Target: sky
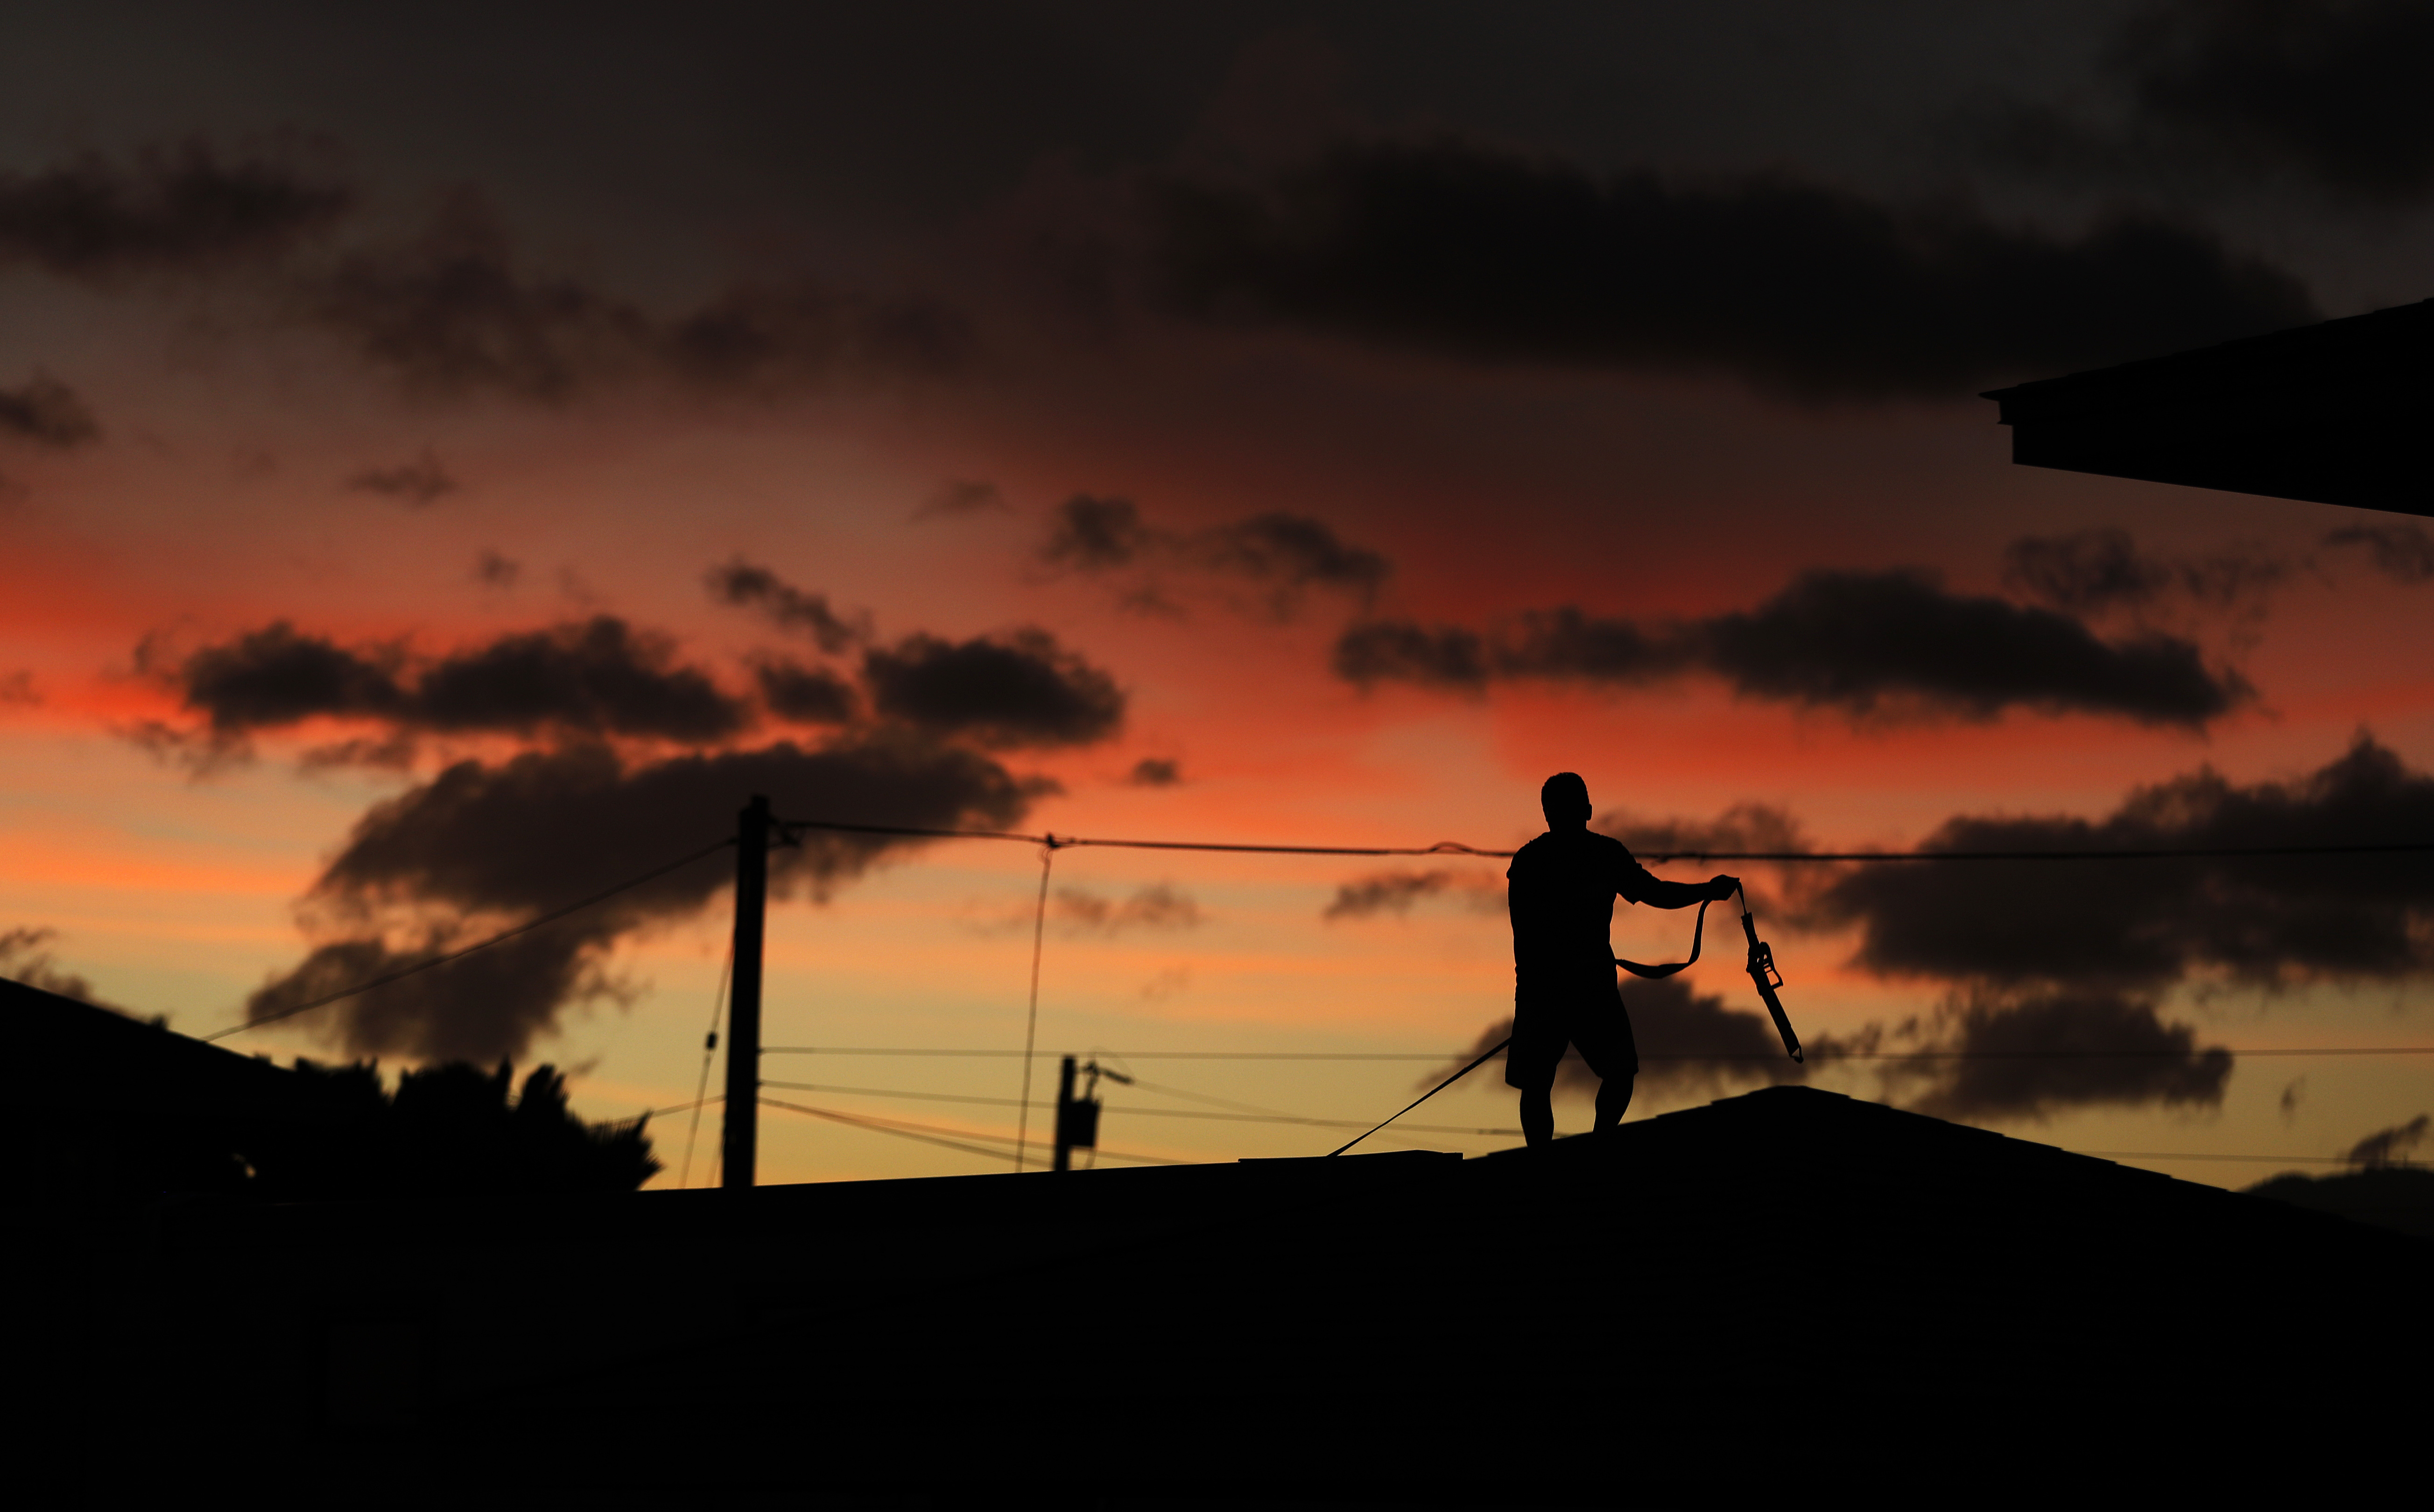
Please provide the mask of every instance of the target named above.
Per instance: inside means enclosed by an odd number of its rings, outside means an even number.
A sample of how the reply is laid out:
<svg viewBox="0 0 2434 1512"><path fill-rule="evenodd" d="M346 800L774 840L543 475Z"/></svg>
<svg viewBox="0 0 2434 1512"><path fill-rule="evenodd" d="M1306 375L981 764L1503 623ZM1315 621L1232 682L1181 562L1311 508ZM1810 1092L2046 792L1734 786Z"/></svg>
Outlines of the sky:
<svg viewBox="0 0 2434 1512"><path fill-rule="evenodd" d="M0 969L200 1034L234 1028L537 917L715 843L756 791L791 819L1236 842L1509 849L1539 832L1538 784L1578 771L1606 829L1643 852L2220 846L2380 841L2434 832L2434 536L2407 517L2013 467L1985 389L2426 298L2434 243L2434 18L2396 0L2340 4L1000 5L180 8L89 3L10 7L0 31ZM2434 1057L2260 1053L2433 1044L2434 890L2397 860L1741 867L1811 1046L1945 1058L1775 1062L1729 912L1689 973L1626 990L1647 1063L1633 1117L1791 1078L2225 1185L2339 1155L2434 1108ZM1512 1003L1500 862L1073 849L1048 870L1036 1041L1108 1067L1104 1160L1321 1153L1495 1039ZM815 834L774 857L764 1033L772 1097L904 1130L767 1110L764 1181L997 1170L1020 1115L1039 847ZM621 1119L696 1098L732 912L723 852L465 960L225 1041L276 1058L557 1064L586 1116ZM1513 1142L1513 1100L1483 1070L1380 1141L1479 1151ZM654 1119L665 1184L711 1179L717 1110ZM1622 909L1617 950L1679 960L1689 916ZM1576 1078L1558 1125L1587 1125Z"/></svg>

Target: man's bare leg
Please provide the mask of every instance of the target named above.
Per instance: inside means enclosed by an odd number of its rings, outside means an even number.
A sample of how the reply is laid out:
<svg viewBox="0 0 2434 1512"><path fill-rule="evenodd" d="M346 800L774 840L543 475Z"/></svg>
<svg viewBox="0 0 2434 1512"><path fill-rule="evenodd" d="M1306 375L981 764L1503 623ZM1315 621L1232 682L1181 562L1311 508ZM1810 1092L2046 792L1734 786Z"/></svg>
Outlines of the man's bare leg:
<svg viewBox="0 0 2434 1512"><path fill-rule="evenodd" d="M1632 1075L1608 1079L1603 1080L1596 1101L1595 1129L1600 1133L1609 1132L1618 1128L1631 1101L1635 1079Z"/></svg>
<svg viewBox="0 0 2434 1512"><path fill-rule="evenodd" d="M1520 1119L1526 1142L1531 1147L1543 1146L1551 1142L1554 1133L1551 1089L1522 1091L1520 1098Z"/></svg>

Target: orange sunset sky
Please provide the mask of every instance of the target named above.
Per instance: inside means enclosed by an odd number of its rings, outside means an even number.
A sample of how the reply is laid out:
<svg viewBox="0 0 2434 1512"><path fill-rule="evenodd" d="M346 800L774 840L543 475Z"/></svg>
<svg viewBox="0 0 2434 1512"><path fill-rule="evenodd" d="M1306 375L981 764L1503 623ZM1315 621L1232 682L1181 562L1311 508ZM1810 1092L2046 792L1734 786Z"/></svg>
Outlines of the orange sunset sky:
<svg viewBox="0 0 2434 1512"><path fill-rule="evenodd" d="M2434 126L2352 120L2343 80L2434 63L2434 31L2388 6L2338 7L2294 44L2280 11L2127 3L2034 6L1362 7L418 8L410 19L286 5L13 7L0 33L0 921L8 972L207 1034L436 944L463 943L716 841L757 781L788 817L1206 841L1508 848L1538 832L1538 783L1578 770L1609 830L1644 848L1903 847L2006 833L2024 844L2378 841L2434 834L2434 540L2406 517L2015 467L1982 389L2426 297ZM2233 1186L2278 1168L2198 1156L2331 1157L2434 1108L2434 1057L2220 1057L2215 1050L2425 1045L2434 895L2405 868L2316 862L1907 874L1743 866L1805 1038L1881 1048L2146 1048L2135 1062L1819 1062L1813 1082ZM1324 1151L1333 1128L1175 1113L1381 1117L1511 1010L1500 862L1080 851L1055 857L1039 994L1038 1044L1131 1068L1103 1125L1109 1151L1191 1161ZM277 1058L554 1062L593 1119L692 1101L730 919L717 859L511 952L226 1041ZM770 1045L1010 1050L1022 1044L1038 853L1019 843L814 843L780 859L763 1031ZM986 1137L1014 1131L1012 1058L771 1056L789 1100ZM763 1181L1003 1169L982 1155L770 1110ZM1686 994L1629 988L1644 1045L1740 1046L1757 1009L1723 912ZM1512 1096L1486 1071L1431 1104L1404 1143L1477 1151L1514 1142ZM1651 1063L1635 1118L1789 1074L1742 1062ZM1689 916L1622 909L1619 952L1678 960ZM1411 1052L1411 1061L1154 1061L1169 1051ZM677 1181L689 1115L651 1125ZM689 1175L708 1179L714 1107Z"/></svg>

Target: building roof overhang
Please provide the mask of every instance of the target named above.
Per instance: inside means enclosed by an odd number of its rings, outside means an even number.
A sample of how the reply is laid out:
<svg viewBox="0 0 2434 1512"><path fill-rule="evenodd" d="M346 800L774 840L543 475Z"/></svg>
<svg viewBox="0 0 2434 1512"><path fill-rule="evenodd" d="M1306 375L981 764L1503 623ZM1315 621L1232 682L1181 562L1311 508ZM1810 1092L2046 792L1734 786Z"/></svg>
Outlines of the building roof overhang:
<svg viewBox="0 0 2434 1512"><path fill-rule="evenodd" d="M2012 435L2016 464L2434 517L2434 299L2216 346L1990 391Z"/></svg>

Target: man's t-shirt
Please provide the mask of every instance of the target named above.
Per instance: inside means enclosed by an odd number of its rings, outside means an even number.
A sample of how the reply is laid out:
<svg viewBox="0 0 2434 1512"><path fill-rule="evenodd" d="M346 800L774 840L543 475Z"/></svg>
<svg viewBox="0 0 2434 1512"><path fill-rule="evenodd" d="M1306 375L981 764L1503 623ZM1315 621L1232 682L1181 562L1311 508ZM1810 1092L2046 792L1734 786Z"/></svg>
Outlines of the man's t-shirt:
<svg viewBox="0 0 2434 1512"><path fill-rule="evenodd" d="M1570 988L1602 983L1610 991L1615 977L1610 932L1615 897L1639 903L1656 881L1620 841L1586 829L1546 833L1520 848L1508 870L1508 896L1518 989Z"/></svg>

